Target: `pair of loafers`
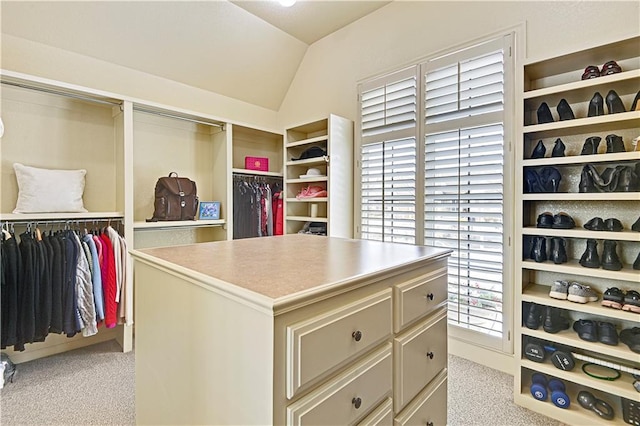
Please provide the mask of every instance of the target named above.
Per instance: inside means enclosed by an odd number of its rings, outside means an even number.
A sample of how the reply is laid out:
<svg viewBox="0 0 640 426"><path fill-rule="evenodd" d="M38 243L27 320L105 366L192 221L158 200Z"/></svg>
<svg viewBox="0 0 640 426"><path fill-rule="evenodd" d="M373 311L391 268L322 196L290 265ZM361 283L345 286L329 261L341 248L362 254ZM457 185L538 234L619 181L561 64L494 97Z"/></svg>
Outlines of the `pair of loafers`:
<svg viewBox="0 0 640 426"><path fill-rule="evenodd" d="M557 168L553 167L543 167L539 169L525 168L524 173L524 193L553 193L558 192L559 187L562 177Z"/></svg>
<svg viewBox="0 0 640 426"><path fill-rule="evenodd" d="M554 144L551 157L565 157L565 149L566 149L565 145L561 139L557 138ZM546 153L546 148L542 140L539 141L533 151L531 157L533 159L544 158Z"/></svg>
<svg viewBox="0 0 640 426"><path fill-rule="evenodd" d="M544 212L538 216L537 221L537 227L540 228L565 229L572 229L575 227L575 223L572 217L566 213L561 212L553 216L550 212Z"/></svg>
<svg viewBox="0 0 640 426"><path fill-rule="evenodd" d="M596 231L609 231L618 232L623 230L623 226L620 220L613 218L609 218L605 220L599 217L594 217L584 224L584 228L589 230Z"/></svg>
<svg viewBox="0 0 640 426"><path fill-rule="evenodd" d="M621 68L614 60L606 62L601 69L594 65L590 65L586 67L581 77L582 80L590 79L622 72Z"/></svg>
<svg viewBox="0 0 640 426"><path fill-rule="evenodd" d="M575 116L568 102L564 98L561 99L556 108L558 115L560 121L575 119ZM538 124L542 124L554 122L554 118L548 105L546 102L542 102L542 103L537 110L537 114Z"/></svg>

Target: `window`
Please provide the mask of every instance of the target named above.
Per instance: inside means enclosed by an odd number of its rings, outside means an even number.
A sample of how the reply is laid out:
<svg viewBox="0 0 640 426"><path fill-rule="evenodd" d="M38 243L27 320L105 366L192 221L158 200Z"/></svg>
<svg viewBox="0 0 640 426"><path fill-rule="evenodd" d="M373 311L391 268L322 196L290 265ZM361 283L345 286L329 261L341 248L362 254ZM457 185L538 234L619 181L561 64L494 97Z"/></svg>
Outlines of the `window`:
<svg viewBox="0 0 640 426"><path fill-rule="evenodd" d="M512 348L508 338L510 312L509 265L510 251L506 249L512 221L508 218L513 206L504 201L512 186L505 178L511 166L508 156L508 135L513 134L506 112L513 110L510 92L512 68L511 47L512 36L505 36L426 61L417 66L419 74L416 97L422 106L417 112L417 125L403 127L413 134L393 135L397 105L382 101L389 97L388 88L397 87L400 81L397 73L361 85L361 179L360 238L418 244L453 249L449 262L449 293L448 316L451 334L466 340L509 352ZM384 124L383 118L392 117L392 123Z"/></svg>

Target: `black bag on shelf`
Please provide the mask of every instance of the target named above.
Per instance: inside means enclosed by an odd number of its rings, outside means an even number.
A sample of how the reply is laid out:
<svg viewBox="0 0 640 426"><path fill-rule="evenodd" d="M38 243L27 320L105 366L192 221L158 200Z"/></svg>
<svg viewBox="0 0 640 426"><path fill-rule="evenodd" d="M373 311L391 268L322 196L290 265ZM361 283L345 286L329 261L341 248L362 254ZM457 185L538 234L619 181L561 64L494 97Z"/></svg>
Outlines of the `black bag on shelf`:
<svg viewBox="0 0 640 426"><path fill-rule="evenodd" d="M194 220L197 213L198 203L197 190L196 183L188 178L181 177L175 172L171 172L168 176L159 178L155 187L155 197L153 218L147 220L148 222L163 221L171 221Z"/></svg>

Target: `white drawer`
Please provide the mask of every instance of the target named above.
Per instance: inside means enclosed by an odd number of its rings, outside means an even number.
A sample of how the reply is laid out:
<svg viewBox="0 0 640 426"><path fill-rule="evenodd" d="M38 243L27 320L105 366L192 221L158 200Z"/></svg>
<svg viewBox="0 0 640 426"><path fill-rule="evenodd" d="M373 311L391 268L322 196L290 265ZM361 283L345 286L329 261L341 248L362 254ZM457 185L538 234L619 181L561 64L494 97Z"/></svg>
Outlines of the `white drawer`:
<svg viewBox="0 0 640 426"><path fill-rule="evenodd" d="M448 272L446 260L435 263L432 270L428 273L409 280L394 287L395 310L394 319L394 332L398 333L405 327L432 311L443 304L447 298L447 277Z"/></svg>
<svg viewBox="0 0 640 426"><path fill-rule="evenodd" d="M396 418L394 422L394 426L410 426L414 425L445 426L447 423L447 373L443 370L428 387L419 394L417 398L408 405Z"/></svg>
<svg viewBox="0 0 640 426"><path fill-rule="evenodd" d="M366 413L370 411L391 393L392 379L392 367L391 344L387 343L382 348L367 356L363 360L351 367L331 381L287 407L287 425L350 425L355 423Z"/></svg>
<svg viewBox="0 0 640 426"><path fill-rule="evenodd" d="M392 402L391 398L387 398L370 414L357 425L360 426L385 426L392 425L393 421L393 415Z"/></svg>
<svg viewBox="0 0 640 426"><path fill-rule="evenodd" d="M442 370L447 367L448 358L447 347L447 315L446 308L444 308L395 339L393 344L394 348L394 412L398 412L410 401Z"/></svg>
<svg viewBox="0 0 640 426"><path fill-rule="evenodd" d="M340 365L387 339L392 333L391 321L392 311L391 289L388 288L380 292L322 314L286 327L286 382L287 398L292 398L298 390Z"/></svg>

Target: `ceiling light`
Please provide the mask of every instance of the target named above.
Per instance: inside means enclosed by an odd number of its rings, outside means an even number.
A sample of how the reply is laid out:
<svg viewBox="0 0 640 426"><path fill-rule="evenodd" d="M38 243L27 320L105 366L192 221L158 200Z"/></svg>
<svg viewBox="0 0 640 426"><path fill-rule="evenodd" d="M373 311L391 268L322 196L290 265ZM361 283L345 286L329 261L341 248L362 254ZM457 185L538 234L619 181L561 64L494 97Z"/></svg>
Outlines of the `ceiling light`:
<svg viewBox="0 0 640 426"><path fill-rule="evenodd" d="M285 7L289 7L293 6L296 2L296 0L278 0L281 6Z"/></svg>

